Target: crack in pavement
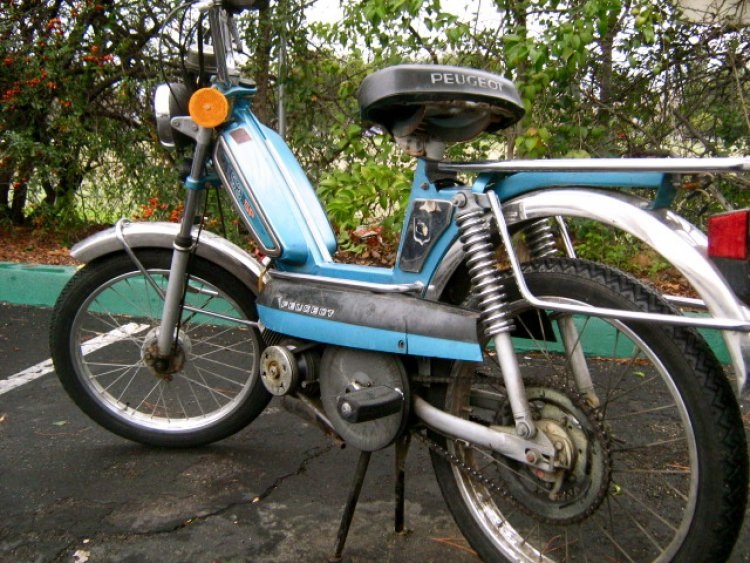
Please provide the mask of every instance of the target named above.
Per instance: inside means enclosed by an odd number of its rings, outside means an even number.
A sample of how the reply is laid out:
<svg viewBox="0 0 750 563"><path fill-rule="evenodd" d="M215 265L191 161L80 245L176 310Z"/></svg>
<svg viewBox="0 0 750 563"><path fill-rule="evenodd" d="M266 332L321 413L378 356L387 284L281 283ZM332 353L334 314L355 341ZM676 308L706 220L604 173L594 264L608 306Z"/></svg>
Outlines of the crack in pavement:
<svg viewBox="0 0 750 563"><path fill-rule="evenodd" d="M288 478L294 477L304 473L308 464L332 450L334 448L334 444L330 444L322 448L315 448L306 452L306 456L299 465L296 471L283 475L275 480L275 481L260 494L255 497L251 502L253 504L259 503L265 499Z"/></svg>
<svg viewBox="0 0 750 563"><path fill-rule="evenodd" d="M215 509L211 510L207 509L199 512L194 516L181 521L181 522L172 526L155 529L144 532L134 532L130 535L146 536L160 534L171 533L186 527L195 523L215 516L219 516L239 506L250 504L256 504L264 500L286 480L304 473L308 465L313 461L334 449L334 444L330 444L324 447L317 447L307 451L304 458L300 463L295 471L283 475L274 480L274 482L258 495L251 499L243 498L240 500L229 502Z"/></svg>
<svg viewBox="0 0 750 563"><path fill-rule="evenodd" d="M122 531L102 532L81 536L76 539L66 543L66 545L58 550L52 561L71 561L71 555L80 550L86 550L89 545L100 544L104 541L120 538L149 538L172 533L213 517L220 516L240 506L251 504L256 504L266 499L288 479L304 474L310 463L334 449L334 445L330 444L323 447L317 447L307 451L296 469L275 479L264 491L251 499L244 497L240 500L229 502L212 510L200 510L197 514L171 526L158 526L149 530L141 531L134 530L126 532Z"/></svg>

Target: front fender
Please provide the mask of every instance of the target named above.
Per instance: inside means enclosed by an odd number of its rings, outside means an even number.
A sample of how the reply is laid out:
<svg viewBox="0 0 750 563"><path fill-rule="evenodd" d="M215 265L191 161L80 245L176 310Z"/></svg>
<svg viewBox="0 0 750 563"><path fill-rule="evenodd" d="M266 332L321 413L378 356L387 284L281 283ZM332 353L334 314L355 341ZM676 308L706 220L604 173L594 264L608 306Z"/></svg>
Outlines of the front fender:
<svg viewBox="0 0 750 563"><path fill-rule="evenodd" d="M155 248L172 249L175 238L179 231L179 225L175 223L161 222L133 222L121 221L116 226L95 234L74 245L70 254L77 260L87 263L106 255L124 250L123 242L118 234L118 229L121 229L121 235L128 247L132 249L145 248ZM220 236L204 230L200 234L196 255L225 269L246 285L256 296L259 292L258 281L262 275L263 267L260 262L243 249ZM197 236L198 230L194 229L193 235Z"/></svg>
<svg viewBox="0 0 750 563"><path fill-rule="evenodd" d="M600 191L592 189L549 189L522 195L503 203L503 211L509 226L536 219L559 216L590 219L626 232L641 240L679 270L699 295L713 318L743 321L750 320L750 310L739 301L718 270L706 256L707 238L700 230L671 211L664 209L655 211L647 209L648 201L622 192ZM744 391L747 369L750 364L750 334L725 330L722 334L728 350L737 379L738 390ZM439 299L455 271L463 260L463 252L458 241L448 252L430 284L428 298Z"/></svg>

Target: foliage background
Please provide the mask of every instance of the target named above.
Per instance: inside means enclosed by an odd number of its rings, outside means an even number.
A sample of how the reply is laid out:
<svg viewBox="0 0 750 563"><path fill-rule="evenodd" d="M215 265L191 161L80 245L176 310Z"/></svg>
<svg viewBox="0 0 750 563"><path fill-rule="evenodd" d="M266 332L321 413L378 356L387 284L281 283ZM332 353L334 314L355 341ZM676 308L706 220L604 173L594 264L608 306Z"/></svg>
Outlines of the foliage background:
<svg viewBox="0 0 750 563"><path fill-rule="evenodd" d="M684 156L723 156L749 153L750 30L727 22L709 25L688 22L672 5L642 0L468 0L465 4L436 0L340 0L340 16L334 21L311 21L314 3L304 0L274 0L266 10L241 16L253 62L247 72L258 82L256 113L272 127L278 127L279 86L284 86L285 136L312 178L345 245L354 244L350 233L363 223L380 222L387 237L397 231L412 160L396 151L388 140L363 126L359 118L355 92L364 76L375 69L402 62L428 62L471 66L497 72L517 82L528 113L521 123L501 134L450 148L450 157L485 158L679 155ZM0 221L41 226L112 222L118 215L171 218L181 199L175 165L181 157L158 146L151 118L151 93L156 83L181 76L180 56L194 16L172 18L169 31L159 43L159 28L176 4L168 1L60 0L0 0ZM679 206L693 221L720 207L719 192L733 205L745 205L747 180L739 176L716 181L703 177L689 183ZM589 246L608 245L605 232L588 234Z"/></svg>

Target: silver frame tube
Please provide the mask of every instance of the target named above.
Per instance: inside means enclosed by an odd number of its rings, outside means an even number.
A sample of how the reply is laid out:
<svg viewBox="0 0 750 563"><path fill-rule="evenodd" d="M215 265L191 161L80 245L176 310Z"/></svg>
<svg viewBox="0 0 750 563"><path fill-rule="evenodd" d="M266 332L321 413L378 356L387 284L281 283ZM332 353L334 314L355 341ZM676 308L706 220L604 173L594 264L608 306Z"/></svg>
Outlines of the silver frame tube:
<svg viewBox="0 0 750 563"><path fill-rule="evenodd" d="M435 407L417 395L413 395L413 406L416 416L428 426L444 435L491 450L509 458L519 461L525 464L530 464L525 454L529 449L534 450L541 455L536 457L534 466L545 471L552 471L556 468L548 460L555 459L556 451L553 445L544 432L536 432L533 439L525 439L516 435L514 427L488 427L447 413Z"/></svg>
<svg viewBox="0 0 750 563"><path fill-rule="evenodd" d="M178 236L175 241L166 294L164 298L163 311L157 339L159 356L163 358L169 357L172 352L176 336L177 327L182 309L182 298L184 293L188 265L193 246L192 227L199 200L203 193L196 190L188 190L185 200L185 206ZM177 243L181 240L190 241L190 246L181 246Z"/></svg>

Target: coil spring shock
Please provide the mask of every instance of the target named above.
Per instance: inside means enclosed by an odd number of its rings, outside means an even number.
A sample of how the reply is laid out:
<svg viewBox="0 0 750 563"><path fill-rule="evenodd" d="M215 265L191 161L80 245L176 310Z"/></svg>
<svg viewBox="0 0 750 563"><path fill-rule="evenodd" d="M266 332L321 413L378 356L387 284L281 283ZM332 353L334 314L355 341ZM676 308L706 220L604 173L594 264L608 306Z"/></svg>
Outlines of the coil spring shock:
<svg viewBox="0 0 750 563"><path fill-rule="evenodd" d="M466 257L466 263L472 284L472 292L479 302L479 308L480 316L483 322L485 334L489 337L513 330L514 324L506 310L507 294L503 285L498 279L495 257L488 227L485 220L485 212L471 197L455 217Z"/></svg>
<svg viewBox="0 0 750 563"><path fill-rule="evenodd" d="M531 258L544 258L558 255L558 251L553 231L548 219L539 219L526 226L523 230L524 235Z"/></svg>

